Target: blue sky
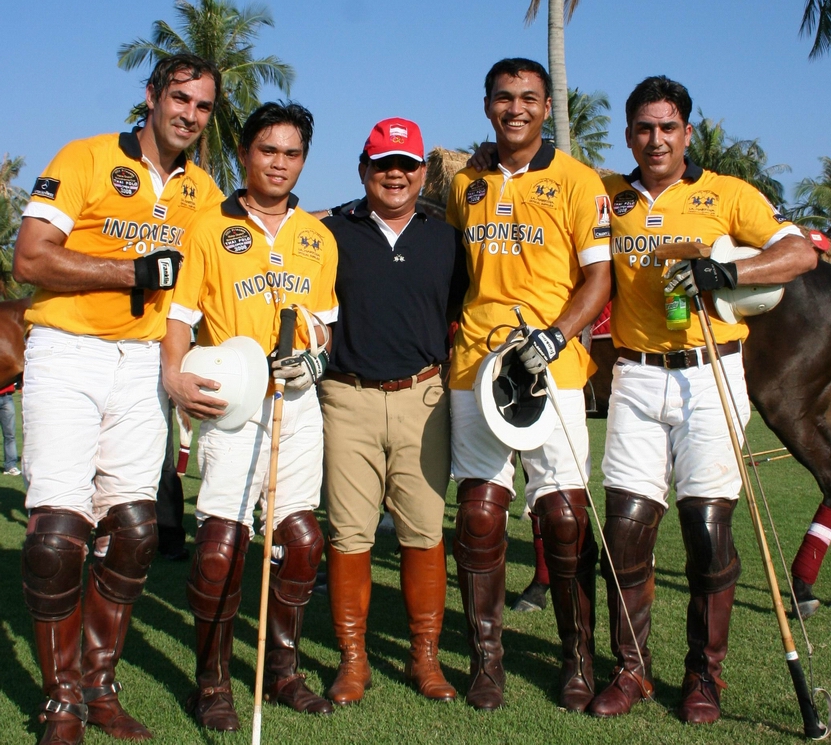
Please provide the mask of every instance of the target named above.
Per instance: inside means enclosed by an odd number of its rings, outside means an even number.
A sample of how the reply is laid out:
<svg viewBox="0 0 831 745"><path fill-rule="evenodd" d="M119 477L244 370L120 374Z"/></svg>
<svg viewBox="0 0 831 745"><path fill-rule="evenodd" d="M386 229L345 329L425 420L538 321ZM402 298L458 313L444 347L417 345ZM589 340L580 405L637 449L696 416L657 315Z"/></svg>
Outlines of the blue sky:
<svg viewBox="0 0 831 745"><path fill-rule="evenodd" d="M492 63L505 56L525 56L547 62L546 13L529 29L522 24L527 2L449 0L399 4L355 0L309 0L305 2L269 2L276 26L263 30L255 51L260 56L275 54L295 67L296 79L290 96L309 108L316 118L316 131L307 165L296 190L307 209L334 205L361 193L356 160L371 126L382 117L403 116L420 123L427 146L458 147L486 138L491 129L482 111L483 77ZM804 177L820 176L819 156L831 156L831 58L808 62L809 41L797 36L804 1L699 0L693 4L645 0L622 2L584 0L565 32L569 84L586 91L605 90L613 106L607 167L627 173L634 165L623 138L625 100L634 85L649 74L666 74L684 83L707 117L722 120L729 135L759 139L772 164L788 163L794 172L780 176L791 200L793 184ZM51 0L3 3L4 44L0 46L0 101L0 153L25 156L26 166L17 184L28 189L55 152L68 140L126 128L123 121L132 104L142 99L147 68L126 73L115 66L118 44L149 35L154 19L174 20L173 0L86 0L82 3ZM284 97L277 89L264 89L262 100Z"/></svg>

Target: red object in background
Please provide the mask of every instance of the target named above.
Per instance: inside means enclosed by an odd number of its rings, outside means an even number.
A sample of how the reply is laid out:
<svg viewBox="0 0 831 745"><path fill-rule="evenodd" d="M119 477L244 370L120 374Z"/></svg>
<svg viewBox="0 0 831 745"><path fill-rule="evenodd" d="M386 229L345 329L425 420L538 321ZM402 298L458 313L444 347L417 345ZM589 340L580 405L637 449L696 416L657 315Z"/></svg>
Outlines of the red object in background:
<svg viewBox="0 0 831 745"><path fill-rule="evenodd" d="M611 303L610 301L601 312L592 327L592 338L608 336L610 335Z"/></svg>

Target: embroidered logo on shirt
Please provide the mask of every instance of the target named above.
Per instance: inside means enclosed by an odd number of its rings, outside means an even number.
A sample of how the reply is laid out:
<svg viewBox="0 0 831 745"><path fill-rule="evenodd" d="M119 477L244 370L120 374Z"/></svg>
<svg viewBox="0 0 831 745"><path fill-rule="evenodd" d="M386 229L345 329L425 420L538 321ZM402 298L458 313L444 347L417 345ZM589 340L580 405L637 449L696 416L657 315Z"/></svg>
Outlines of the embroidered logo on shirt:
<svg viewBox="0 0 831 745"><path fill-rule="evenodd" d="M180 206L186 207L190 209L195 210L197 206L197 197L198 195L196 183L189 177L185 177L182 181L180 189Z"/></svg>
<svg viewBox="0 0 831 745"><path fill-rule="evenodd" d="M611 224L610 214L611 212L611 204L608 196L604 194L605 195L596 196L595 198L597 217L597 224L600 226L607 226Z"/></svg>
<svg viewBox="0 0 831 745"><path fill-rule="evenodd" d="M645 226L648 228L655 228L662 227L663 223L663 214L649 214L646 218Z"/></svg>
<svg viewBox="0 0 831 745"><path fill-rule="evenodd" d="M37 196L50 199L55 201L60 184L60 181L56 179L44 177L37 178L32 192L32 196Z"/></svg>
<svg viewBox="0 0 831 745"><path fill-rule="evenodd" d="M312 230L304 230L298 236L293 251L294 255L306 258L320 263L322 260L322 250L324 243L323 236Z"/></svg>
<svg viewBox="0 0 831 745"><path fill-rule="evenodd" d="M496 207L496 214L500 216L511 216L513 213L513 204L500 202Z"/></svg>
<svg viewBox="0 0 831 745"><path fill-rule="evenodd" d="M528 196L526 201L532 204L548 208L553 207L560 190L560 185L556 182L550 179L544 179L534 184Z"/></svg>
<svg viewBox="0 0 831 745"><path fill-rule="evenodd" d="M221 237L221 242L225 250L233 254L241 254L249 250L253 244L253 240L251 232L245 227L240 225L233 225L224 230Z"/></svg>
<svg viewBox="0 0 831 745"><path fill-rule="evenodd" d="M688 214L717 215L718 211L718 206L719 196L711 191L701 191L693 194L687 201L683 209L683 213Z"/></svg>
<svg viewBox="0 0 831 745"><path fill-rule="evenodd" d="M138 192L140 185L139 178L136 172L127 167L122 166L118 166L111 171L111 182L116 191L123 197L128 198L133 196Z"/></svg>
<svg viewBox="0 0 831 745"><path fill-rule="evenodd" d="M277 253L271 252L269 255L269 259L270 263L279 266L283 266L283 259L282 255Z"/></svg>
<svg viewBox="0 0 831 745"><path fill-rule="evenodd" d="M632 190L627 190L616 194L613 201L612 210L616 216L621 217L633 210L637 203L638 196L636 192Z"/></svg>
<svg viewBox="0 0 831 745"><path fill-rule="evenodd" d="M167 207L163 205L156 203L153 208L153 216L158 219L164 220L167 215Z"/></svg>
<svg viewBox="0 0 831 745"><path fill-rule="evenodd" d="M466 200L469 205L475 205L484 199L488 189L487 182L483 179L480 178L472 182L467 188L465 195Z"/></svg>
<svg viewBox="0 0 831 745"><path fill-rule="evenodd" d="M398 254L394 256L394 262L404 262L406 258L402 255Z"/></svg>

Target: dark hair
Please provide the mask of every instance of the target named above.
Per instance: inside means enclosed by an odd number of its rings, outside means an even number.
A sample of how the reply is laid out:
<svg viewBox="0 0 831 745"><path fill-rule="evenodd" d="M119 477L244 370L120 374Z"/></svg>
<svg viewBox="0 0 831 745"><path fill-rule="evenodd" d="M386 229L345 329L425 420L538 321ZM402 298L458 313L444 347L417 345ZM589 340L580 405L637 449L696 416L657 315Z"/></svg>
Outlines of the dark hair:
<svg viewBox="0 0 831 745"><path fill-rule="evenodd" d="M692 109L692 101L688 91L685 86L664 76L660 75L648 77L638 84L632 92L626 102L626 112L627 126L631 127L633 118L639 109L645 105L662 101L666 101L674 106L679 113L685 125L689 123L689 119Z"/></svg>
<svg viewBox="0 0 831 745"><path fill-rule="evenodd" d="M312 114L304 107L296 103L278 101L280 102L267 102L250 114L243 127L240 137L240 147L248 152L259 132L267 128L281 124L286 124L296 127L302 142L304 159L307 157L313 134L314 126L314 120Z"/></svg>
<svg viewBox="0 0 831 745"><path fill-rule="evenodd" d="M543 83L545 99L552 98L552 82L547 70L538 62L525 58L505 58L494 64L486 76L485 81L486 98L490 98L496 79L501 75L505 74L515 78L525 72L537 74Z"/></svg>
<svg viewBox="0 0 831 745"><path fill-rule="evenodd" d="M205 74L212 76L215 83L215 101L219 99L221 88L221 73L214 63L192 54L185 53L168 56L160 60L155 66L147 82L147 87L152 87L154 100L158 101L163 93L173 81L177 74L185 70L189 75L188 80L200 79Z"/></svg>

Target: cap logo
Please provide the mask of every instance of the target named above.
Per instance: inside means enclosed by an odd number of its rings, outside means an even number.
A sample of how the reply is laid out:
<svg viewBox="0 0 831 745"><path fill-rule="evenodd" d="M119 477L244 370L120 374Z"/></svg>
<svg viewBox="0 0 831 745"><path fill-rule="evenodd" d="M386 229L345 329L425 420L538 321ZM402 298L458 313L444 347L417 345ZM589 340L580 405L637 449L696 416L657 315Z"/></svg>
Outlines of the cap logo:
<svg viewBox="0 0 831 745"><path fill-rule="evenodd" d="M401 125L390 125L390 140L394 143L404 143L408 136L407 128Z"/></svg>

